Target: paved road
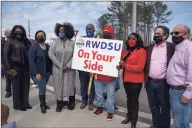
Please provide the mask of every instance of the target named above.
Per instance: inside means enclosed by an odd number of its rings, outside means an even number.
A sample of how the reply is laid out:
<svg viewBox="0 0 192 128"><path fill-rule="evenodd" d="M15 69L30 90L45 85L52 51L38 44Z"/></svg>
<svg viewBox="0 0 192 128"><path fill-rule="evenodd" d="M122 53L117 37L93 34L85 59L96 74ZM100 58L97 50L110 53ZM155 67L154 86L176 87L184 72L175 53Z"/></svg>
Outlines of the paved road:
<svg viewBox="0 0 192 128"><path fill-rule="evenodd" d="M140 100L140 108L139 108L141 112L151 113L150 112L148 105L147 95L145 90L144 87L143 87L141 92L139 102ZM121 86L120 90L116 93L116 102L117 106L124 107L126 108L126 95L123 87L122 80L121 82ZM80 86L79 75L77 71L76 80L76 86L77 94L80 95ZM52 78L50 78L48 85L53 86L52 82Z"/></svg>
<svg viewBox="0 0 192 128"><path fill-rule="evenodd" d="M2 103L8 105L10 108L10 114L8 122L16 121L17 126L18 128L35 127L51 127L49 128L58 127L70 127L77 128L84 127L82 128L98 127L103 128L101 127L109 128L113 128L111 127L118 128L130 128L130 123L125 125L119 123L125 118L117 115L114 115L114 117L113 121L107 121L106 118L107 113L105 112L99 116L95 117L91 114L93 114L93 112L88 110L88 109L81 110L79 109L80 103L76 103L76 108L74 111L70 111L66 109L62 109L64 110L60 113L57 113L55 110L56 106L54 94L47 92L47 104L52 108L46 113L48 114L42 114L40 111L38 96L38 92L37 88L31 88L30 91L30 103L33 107L34 108L25 112L17 111L16 112L13 108L13 104L12 97L8 99L4 98L5 93L4 88L5 90L5 80L3 80L2 93L1 92L2 99ZM137 125L138 128L148 128L149 126L150 125L144 123L138 122Z"/></svg>

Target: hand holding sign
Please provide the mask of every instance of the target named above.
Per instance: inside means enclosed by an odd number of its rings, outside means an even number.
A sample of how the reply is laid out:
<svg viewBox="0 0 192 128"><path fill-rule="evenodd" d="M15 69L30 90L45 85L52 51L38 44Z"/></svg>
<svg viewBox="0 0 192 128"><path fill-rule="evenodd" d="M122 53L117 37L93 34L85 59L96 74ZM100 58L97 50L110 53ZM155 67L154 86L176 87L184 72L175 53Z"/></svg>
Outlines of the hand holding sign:
<svg viewBox="0 0 192 128"><path fill-rule="evenodd" d="M119 63L119 66L120 64L123 68L125 64L125 62L121 60Z"/></svg>

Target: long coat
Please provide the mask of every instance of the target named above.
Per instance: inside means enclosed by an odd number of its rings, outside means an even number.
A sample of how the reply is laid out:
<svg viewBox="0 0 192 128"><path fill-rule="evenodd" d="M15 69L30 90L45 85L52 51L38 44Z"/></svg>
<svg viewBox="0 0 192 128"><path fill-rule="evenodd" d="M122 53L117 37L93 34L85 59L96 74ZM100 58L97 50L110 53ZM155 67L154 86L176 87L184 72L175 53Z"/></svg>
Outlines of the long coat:
<svg viewBox="0 0 192 128"><path fill-rule="evenodd" d="M68 97L70 96L74 96L75 90L76 70L71 69L72 63L72 59L74 50L75 42L71 40L67 40L64 42L60 40L58 40L50 47L49 52L49 56L53 63L52 73L53 79L54 90L56 95L56 99L59 100L69 100ZM63 70L64 66L66 66L70 68L68 71L64 72Z"/></svg>

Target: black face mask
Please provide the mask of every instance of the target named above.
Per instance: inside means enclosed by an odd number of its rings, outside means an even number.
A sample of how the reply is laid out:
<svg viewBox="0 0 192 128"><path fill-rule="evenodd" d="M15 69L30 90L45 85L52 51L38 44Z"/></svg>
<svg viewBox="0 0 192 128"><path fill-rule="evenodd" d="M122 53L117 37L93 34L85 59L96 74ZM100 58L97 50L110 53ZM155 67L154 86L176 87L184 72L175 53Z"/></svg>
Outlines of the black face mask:
<svg viewBox="0 0 192 128"><path fill-rule="evenodd" d="M21 39L23 35L22 33L15 33L15 35L17 39Z"/></svg>
<svg viewBox="0 0 192 128"><path fill-rule="evenodd" d="M37 37L37 41L40 43L42 43L46 40L42 37Z"/></svg>
<svg viewBox="0 0 192 128"><path fill-rule="evenodd" d="M103 35L103 38L106 39L111 39L112 38L111 35Z"/></svg>
<svg viewBox="0 0 192 128"><path fill-rule="evenodd" d="M177 45L178 44L180 43L185 39L181 36L172 36L172 39L173 43Z"/></svg>
<svg viewBox="0 0 192 128"><path fill-rule="evenodd" d="M153 39L154 40L156 44L158 44L162 42L162 36L154 36Z"/></svg>

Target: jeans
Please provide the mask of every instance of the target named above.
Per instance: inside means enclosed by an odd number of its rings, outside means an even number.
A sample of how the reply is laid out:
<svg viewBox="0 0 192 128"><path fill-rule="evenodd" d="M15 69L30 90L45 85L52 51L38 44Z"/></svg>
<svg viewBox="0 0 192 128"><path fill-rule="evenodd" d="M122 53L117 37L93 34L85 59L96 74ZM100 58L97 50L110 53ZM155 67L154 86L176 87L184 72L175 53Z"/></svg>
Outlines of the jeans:
<svg viewBox="0 0 192 128"><path fill-rule="evenodd" d="M169 92L171 107L173 113L174 123L174 128L190 128L189 122L192 120L192 100L187 104L182 104L181 102L181 98L185 90L182 90L170 89Z"/></svg>
<svg viewBox="0 0 192 128"><path fill-rule="evenodd" d="M107 97L106 103L107 107L107 111L108 113L112 113L114 112L114 108L115 94L116 80L114 80L110 82L103 82L98 80L94 80L95 88L96 95L95 97L95 101L96 103L94 104L98 107L104 107L104 90L106 87Z"/></svg>
<svg viewBox="0 0 192 128"><path fill-rule="evenodd" d="M81 90L82 102L83 104L87 104L88 99L89 97L89 104L93 104L93 103L95 96L95 89L94 84L94 80L93 78L91 89L90 95L89 96L87 95L88 91L89 82L90 80L90 76L88 72L80 71L79 72L79 76L80 82L81 88L80 86Z"/></svg>
<svg viewBox="0 0 192 128"><path fill-rule="evenodd" d="M138 123L137 122L138 117L139 105L139 97L142 87L142 83L134 83L124 82L124 87L127 97L127 113L128 111L127 116L130 120L131 118L131 123L134 124Z"/></svg>
<svg viewBox="0 0 192 128"><path fill-rule="evenodd" d="M39 82L34 75L33 77L33 79L35 82L35 84L36 82L39 89L39 95L45 95L46 93L46 86L48 81L51 74L52 73L46 73L46 76L41 78L41 79Z"/></svg>
<svg viewBox="0 0 192 128"><path fill-rule="evenodd" d="M155 82L155 81L149 79L147 84L146 87L147 94L148 98L149 106L152 114L152 118L153 126L159 128L169 128L170 126L170 110L169 93L169 86L166 81L167 80Z"/></svg>
<svg viewBox="0 0 192 128"><path fill-rule="evenodd" d="M120 77L119 74L116 80L116 84L115 91L116 93L120 88ZM107 99L106 88L104 88L104 99L106 100Z"/></svg>

